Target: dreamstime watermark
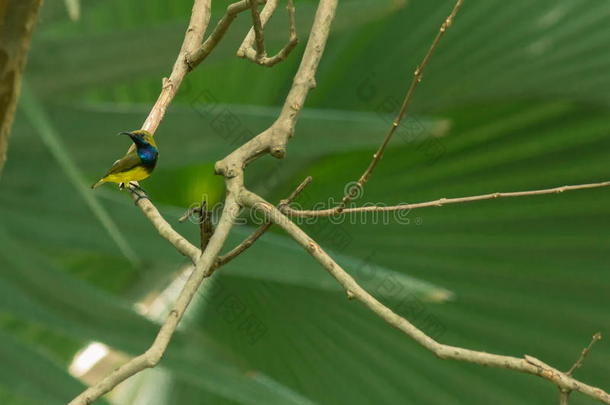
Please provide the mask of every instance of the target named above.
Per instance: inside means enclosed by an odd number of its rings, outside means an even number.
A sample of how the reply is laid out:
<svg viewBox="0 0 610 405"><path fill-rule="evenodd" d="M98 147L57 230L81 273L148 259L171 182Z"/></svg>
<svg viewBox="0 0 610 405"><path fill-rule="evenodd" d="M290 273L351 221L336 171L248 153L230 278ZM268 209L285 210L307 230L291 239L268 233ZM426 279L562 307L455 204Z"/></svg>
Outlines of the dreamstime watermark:
<svg viewBox="0 0 610 405"><path fill-rule="evenodd" d="M290 211L313 210L332 210L341 203L331 197L322 202L309 194L307 188L299 194L298 202L289 203L290 210L284 210L288 220L306 228L307 233L321 245L335 252L347 251L354 238L347 225L363 224L382 225L398 224L403 225L422 225L422 217L412 217L410 210L383 210L385 203L364 202L364 189L354 181L344 185L343 195L349 194L350 202L344 207L347 211L326 216L311 216L291 215ZM366 256L355 269L350 269L359 281L365 283L372 293L391 302L390 307L436 340L445 332L445 327L427 308L423 301L398 278L398 274L384 271L372 261L374 252ZM248 344L253 345L268 333L269 329L265 322L253 312L241 297L229 284L219 280L212 289L212 293L203 295L211 311L232 327ZM192 97L190 105L193 110L206 121L212 133L232 146L238 146L255 138L255 133L228 107L220 103L218 98L207 88ZM396 130L398 136L424 153L432 162L444 155L445 148L439 140L426 133L425 127L415 117L407 117ZM400 106L400 101L390 96L381 98L368 76L356 88L357 95L364 103L375 103L375 110L382 119L389 124L388 116ZM236 225L261 225L268 222L267 210L254 207L233 219ZM284 179L279 170L272 170L256 188L257 193L265 194L277 188ZM213 222L217 223L224 205L221 201L208 207ZM199 224L202 217L193 213L188 218L193 224ZM349 211L357 207L371 207L369 211ZM261 288L270 288L271 282L262 280ZM194 201L190 208L198 208L202 203Z"/></svg>
<svg viewBox="0 0 610 405"><path fill-rule="evenodd" d="M381 225L397 224L402 225L420 225L424 222L420 217L410 218L410 210L383 210L387 205L383 203L376 203L368 202L361 205L348 204L343 212L338 212L334 210L340 203L330 196L327 200L314 203L310 208L305 208L302 203L293 202L288 205L289 210L283 210L284 215L297 225L315 225L322 222L332 225L360 225L364 224ZM238 216L234 219L235 225L244 225L249 224L259 226L271 221L266 209L262 204L259 208L256 204L244 214ZM224 203L219 202L208 208L215 223L220 216ZM200 224L202 220L199 214L193 213L188 216L190 223ZM303 214L299 214L300 211L328 211L329 214L320 216ZM371 208L371 211L349 211L353 208ZM201 203L191 203L190 212L199 207Z"/></svg>

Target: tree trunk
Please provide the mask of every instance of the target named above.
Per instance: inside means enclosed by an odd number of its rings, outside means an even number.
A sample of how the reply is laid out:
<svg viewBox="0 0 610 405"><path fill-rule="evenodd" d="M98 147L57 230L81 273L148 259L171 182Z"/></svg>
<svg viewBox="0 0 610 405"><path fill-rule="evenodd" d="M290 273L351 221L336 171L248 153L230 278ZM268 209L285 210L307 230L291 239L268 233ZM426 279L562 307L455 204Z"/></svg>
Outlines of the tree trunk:
<svg viewBox="0 0 610 405"><path fill-rule="evenodd" d="M19 94L21 80L24 67L34 26L43 0L0 0L0 175L5 162L8 145L8 139L12 124Z"/></svg>

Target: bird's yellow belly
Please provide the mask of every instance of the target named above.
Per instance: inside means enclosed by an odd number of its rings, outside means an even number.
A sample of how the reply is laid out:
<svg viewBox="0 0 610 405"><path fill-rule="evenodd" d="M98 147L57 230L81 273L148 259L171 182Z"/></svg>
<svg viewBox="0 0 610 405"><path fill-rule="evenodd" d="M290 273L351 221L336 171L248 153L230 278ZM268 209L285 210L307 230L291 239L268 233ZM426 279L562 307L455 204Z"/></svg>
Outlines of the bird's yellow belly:
<svg viewBox="0 0 610 405"><path fill-rule="evenodd" d="M105 180L109 182L122 183L127 183L131 181L139 181L149 177L151 171L143 167L136 167L127 171L118 173L113 173L107 176Z"/></svg>

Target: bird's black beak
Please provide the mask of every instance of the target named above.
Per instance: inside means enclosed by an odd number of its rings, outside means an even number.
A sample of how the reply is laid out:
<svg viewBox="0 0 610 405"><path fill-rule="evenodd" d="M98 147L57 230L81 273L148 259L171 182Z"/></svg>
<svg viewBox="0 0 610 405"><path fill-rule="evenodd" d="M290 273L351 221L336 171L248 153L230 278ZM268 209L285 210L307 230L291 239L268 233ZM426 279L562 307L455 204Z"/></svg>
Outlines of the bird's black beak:
<svg viewBox="0 0 610 405"><path fill-rule="evenodd" d="M133 138L134 134L131 132L120 132L119 135L126 135L130 137L131 138Z"/></svg>

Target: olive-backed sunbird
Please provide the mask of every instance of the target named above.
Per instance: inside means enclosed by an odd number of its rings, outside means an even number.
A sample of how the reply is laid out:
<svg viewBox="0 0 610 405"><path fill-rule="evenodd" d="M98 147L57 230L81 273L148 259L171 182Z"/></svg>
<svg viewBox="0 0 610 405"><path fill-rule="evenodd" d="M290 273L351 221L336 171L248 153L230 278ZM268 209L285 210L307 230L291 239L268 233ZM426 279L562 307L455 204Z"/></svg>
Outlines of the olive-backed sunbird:
<svg viewBox="0 0 610 405"><path fill-rule="evenodd" d="M148 131L142 130L137 130L130 132L121 132L120 134L129 136L135 145L135 150L130 151L122 158L114 163L105 175L98 181L91 186L93 189L107 182L111 182L128 185L132 181L139 181L148 178L156 165L158 156L158 149L152 135Z"/></svg>

